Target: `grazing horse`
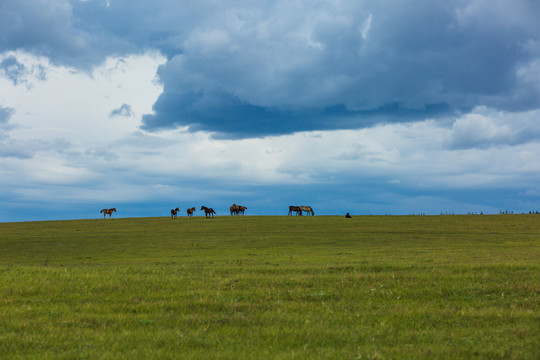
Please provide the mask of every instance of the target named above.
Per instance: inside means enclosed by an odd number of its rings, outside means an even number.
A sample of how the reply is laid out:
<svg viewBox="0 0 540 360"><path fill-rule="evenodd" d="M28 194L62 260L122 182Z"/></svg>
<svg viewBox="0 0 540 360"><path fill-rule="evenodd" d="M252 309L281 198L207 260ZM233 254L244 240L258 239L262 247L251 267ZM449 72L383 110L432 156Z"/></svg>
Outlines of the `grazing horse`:
<svg viewBox="0 0 540 360"><path fill-rule="evenodd" d="M201 209L202 212L204 209L205 215L208 219L209 216L213 217L215 213L215 212L212 208L208 208L204 206L202 206Z"/></svg>
<svg viewBox="0 0 540 360"><path fill-rule="evenodd" d="M231 216L234 215L238 215L239 210L239 206L235 204L234 204L230 206L230 212Z"/></svg>
<svg viewBox="0 0 540 360"><path fill-rule="evenodd" d="M301 211L302 211L306 212L308 216L311 214L311 216L314 216L314 212L312 208L309 206L300 206Z"/></svg>
<svg viewBox="0 0 540 360"><path fill-rule="evenodd" d="M302 211L300 207L298 206L289 206L289 211L288 216L291 216L292 214L292 212L296 212L297 217L299 214L300 216L302 215Z"/></svg>
<svg viewBox="0 0 540 360"><path fill-rule="evenodd" d="M247 207L243 206L238 206L237 214L242 213L243 216L246 209L247 211Z"/></svg>
<svg viewBox="0 0 540 360"><path fill-rule="evenodd" d="M188 217L192 217L194 212L197 209L194 207L187 209L187 215Z"/></svg>
<svg viewBox="0 0 540 360"><path fill-rule="evenodd" d="M171 210L171 219L175 218L177 217L177 213L181 210L178 207L176 208Z"/></svg>
<svg viewBox="0 0 540 360"><path fill-rule="evenodd" d="M116 212L116 208L112 208L110 209L103 209L99 212L104 214L104 219L108 213L109 214L109 218L111 218L113 212Z"/></svg>

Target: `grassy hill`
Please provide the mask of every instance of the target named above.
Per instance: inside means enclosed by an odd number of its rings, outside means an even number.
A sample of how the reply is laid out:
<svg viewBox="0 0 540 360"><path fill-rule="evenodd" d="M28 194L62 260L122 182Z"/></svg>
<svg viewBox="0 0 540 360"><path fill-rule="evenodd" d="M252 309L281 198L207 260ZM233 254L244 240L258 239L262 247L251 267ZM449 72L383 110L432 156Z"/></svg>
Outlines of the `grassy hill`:
<svg viewBox="0 0 540 360"><path fill-rule="evenodd" d="M500 215L492 216L422 216L296 217L250 216L205 218L143 218L15 223L0 223L0 359L107 359L116 358L147 359L260 358L293 359L363 358L370 359L442 358L529 359L539 358L540 302L540 216L531 215Z"/></svg>

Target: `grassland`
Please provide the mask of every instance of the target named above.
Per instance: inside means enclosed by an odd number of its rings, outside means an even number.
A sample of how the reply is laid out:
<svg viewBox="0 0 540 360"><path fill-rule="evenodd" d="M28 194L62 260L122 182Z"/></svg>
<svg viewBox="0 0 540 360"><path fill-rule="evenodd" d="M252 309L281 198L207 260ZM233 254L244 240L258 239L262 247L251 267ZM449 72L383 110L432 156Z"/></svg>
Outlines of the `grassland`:
<svg viewBox="0 0 540 360"><path fill-rule="evenodd" d="M14 223L0 223L0 358L5 359L354 359L540 359L540 216L531 215L499 215L495 216L367 216L348 219L340 217L218 217L213 220L193 219L147 218Z"/></svg>

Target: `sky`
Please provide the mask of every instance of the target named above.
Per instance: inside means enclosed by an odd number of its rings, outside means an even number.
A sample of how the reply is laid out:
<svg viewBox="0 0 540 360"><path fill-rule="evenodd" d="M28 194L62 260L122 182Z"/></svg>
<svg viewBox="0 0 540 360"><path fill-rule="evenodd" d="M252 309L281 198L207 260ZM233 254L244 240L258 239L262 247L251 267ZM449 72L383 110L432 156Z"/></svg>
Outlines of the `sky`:
<svg viewBox="0 0 540 360"><path fill-rule="evenodd" d="M171 208L188 208L213 207L219 215L228 215L231 203L247 206L246 215L287 215L289 205L311 205L317 215L426 215L540 211L540 2L533 0L285 0L260 1L96 0L0 0L0 222L101 218L100 209L116 207L115 217L168 216Z"/></svg>

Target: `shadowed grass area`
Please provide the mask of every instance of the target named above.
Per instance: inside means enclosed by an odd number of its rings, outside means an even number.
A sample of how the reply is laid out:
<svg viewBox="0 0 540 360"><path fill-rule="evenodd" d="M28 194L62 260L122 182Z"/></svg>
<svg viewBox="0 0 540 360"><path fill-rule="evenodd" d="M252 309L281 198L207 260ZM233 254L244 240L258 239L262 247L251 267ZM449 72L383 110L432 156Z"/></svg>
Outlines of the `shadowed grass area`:
<svg viewBox="0 0 540 360"><path fill-rule="evenodd" d="M145 218L16 223L0 223L0 358L86 359L129 358L137 359L266 358L291 359L364 358L368 359L435 358L533 359L540 355L537 333L540 329L540 217L532 215L505 215L497 216L366 216L347 219L340 217L217 217L211 221L203 218Z"/></svg>

